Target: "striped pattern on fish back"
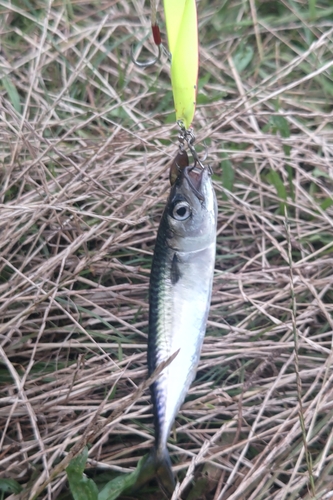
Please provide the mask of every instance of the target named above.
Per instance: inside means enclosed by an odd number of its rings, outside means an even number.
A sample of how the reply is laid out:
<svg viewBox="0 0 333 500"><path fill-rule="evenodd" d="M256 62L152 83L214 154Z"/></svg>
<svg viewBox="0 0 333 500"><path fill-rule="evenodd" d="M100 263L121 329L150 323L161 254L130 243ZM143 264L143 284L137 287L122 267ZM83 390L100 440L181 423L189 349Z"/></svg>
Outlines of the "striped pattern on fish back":
<svg viewBox="0 0 333 500"><path fill-rule="evenodd" d="M170 259L173 251L168 248L167 244L168 224L166 210L163 214L157 237L152 265L150 278L149 301L150 305L149 314L148 358L148 372L150 376L156 368L161 360L158 359L159 347L163 341L163 335L164 331L160 321L160 315L162 310L164 315L168 314L167 308L171 306L168 297L168 287L165 286L166 280L166 275L170 273ZM154 422L156 443L159 443L159 435L161 423L165 406L163 399L163 392L159 391L158 398L156 394L158 389L156 381L151 387L151 393L154 411Z"/></svg>

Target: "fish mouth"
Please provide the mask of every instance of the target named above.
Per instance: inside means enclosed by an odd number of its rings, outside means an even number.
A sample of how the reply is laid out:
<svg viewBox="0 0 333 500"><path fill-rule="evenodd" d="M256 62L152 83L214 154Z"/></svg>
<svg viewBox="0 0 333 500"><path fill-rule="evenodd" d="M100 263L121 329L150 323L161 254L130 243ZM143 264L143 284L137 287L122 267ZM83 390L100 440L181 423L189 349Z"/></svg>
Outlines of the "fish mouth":
<svg viewBox="0 0 333 500"><path fill-rule="evenodd" d="M193 192L201 202L205 202L205 198L201 191L203 176L206 168L199 168L195 166L188 166L183 169L183 175Z"/></svg>

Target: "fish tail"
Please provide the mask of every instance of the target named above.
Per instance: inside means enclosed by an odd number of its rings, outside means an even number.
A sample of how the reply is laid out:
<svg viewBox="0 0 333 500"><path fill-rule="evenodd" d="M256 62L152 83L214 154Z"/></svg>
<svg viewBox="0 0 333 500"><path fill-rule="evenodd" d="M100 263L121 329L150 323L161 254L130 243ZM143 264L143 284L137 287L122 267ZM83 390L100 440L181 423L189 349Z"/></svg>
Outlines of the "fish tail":
<svg viewBox="0 0 333 500"><path fill-rule="evenodd" d="M175 478L172 470L172 466L169 454L165 447L161 453L156 452L155 456L156 472L157 479L160 486L163 491L167 496L171 496L175 488L176 483L175 482Z"/></svg>

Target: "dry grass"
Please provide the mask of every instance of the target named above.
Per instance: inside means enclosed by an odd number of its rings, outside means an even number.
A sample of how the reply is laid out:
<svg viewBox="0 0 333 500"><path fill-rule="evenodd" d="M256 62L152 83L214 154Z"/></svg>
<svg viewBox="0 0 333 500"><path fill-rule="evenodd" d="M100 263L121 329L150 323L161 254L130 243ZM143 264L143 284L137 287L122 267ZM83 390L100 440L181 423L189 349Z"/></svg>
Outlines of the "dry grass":
<svg viewBox="0 0 333 500"><path fill-rule="evenodd" d="M168 188L168 163L177 150L167 63L144 71L135 68L129 58L130 43L148 33L148 12L140 2L108 1L92 2L0 2L1 70L0 229L0 289L1 477L17 479L24 486L25 498L68 498L62 462L75 443L91 442L88 464L98 480L131 470L152 445L153 435L149 392L135 392L146 376L146 354L149 269L158 222ZM197 379L179 414L169 449L181 482L173 498L228 500L333 499L332 262L333 207L331 201L333 168L332 97L333 12L329 1L308 2L211 2L199 1L201 59L199 104L194 125L199 144L205 140L214 171L219 205L217 261L211 312ZM151 487L136 498L159 499L161 494ZM187 489L193 471L197 480L192 490Z"/></svg>

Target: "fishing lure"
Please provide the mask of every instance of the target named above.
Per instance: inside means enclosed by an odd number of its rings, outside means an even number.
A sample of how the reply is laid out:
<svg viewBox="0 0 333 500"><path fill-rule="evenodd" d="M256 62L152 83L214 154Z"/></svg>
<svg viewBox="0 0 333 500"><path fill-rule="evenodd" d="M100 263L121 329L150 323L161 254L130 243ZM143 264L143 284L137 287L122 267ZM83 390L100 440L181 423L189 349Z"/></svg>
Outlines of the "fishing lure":
<svg viewBox="0 0 333 500"><path fill-rule="evenodd" d="M199 66L197 13L195 0L164 0L164 8L168 40L168 45L171 56L171 79L176 116L176 120L182 122L187 130L190 127L195 113L197 89L198 68Z"/></svg>
<svg viewBox="0 0 333 500"><path fill-rule="evenodd" d="M169 56L171 67L171 80L176 118L177 122L181 122L186 129L189 129L194 116L196 104L198 70L199 64L197 14L195 0L164 0L164 7L168 40ZM145 68L153 65L160 60L162 53L162 44L160 31L156 19L156 3L151 1L152 9L151 27L154 41L158 48L158 52L157 56L147 61L139 61L135 59L133 45L131 49L131 59L138 67Z"/></svg>

